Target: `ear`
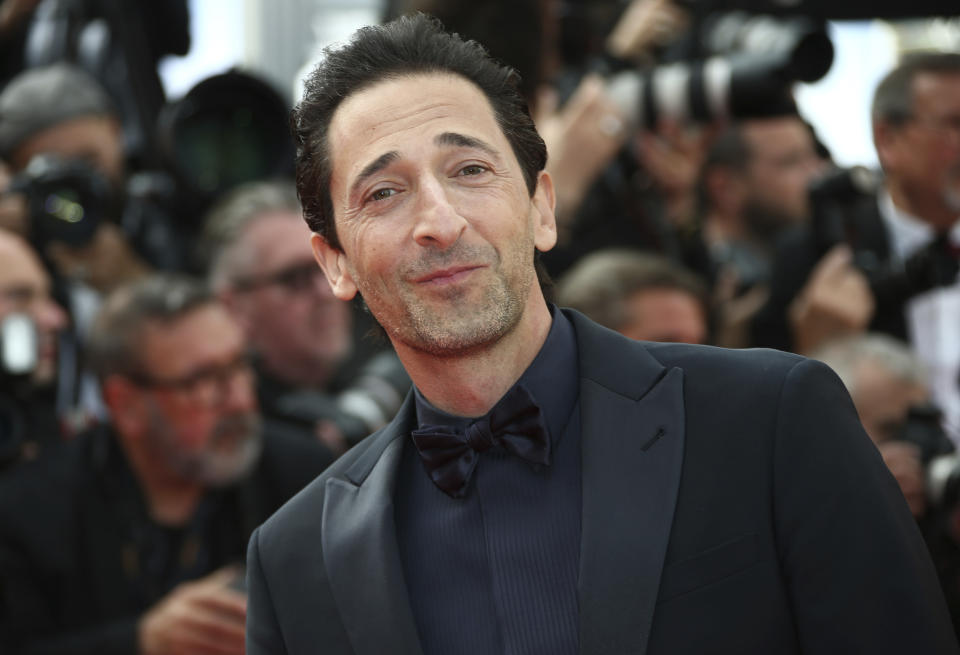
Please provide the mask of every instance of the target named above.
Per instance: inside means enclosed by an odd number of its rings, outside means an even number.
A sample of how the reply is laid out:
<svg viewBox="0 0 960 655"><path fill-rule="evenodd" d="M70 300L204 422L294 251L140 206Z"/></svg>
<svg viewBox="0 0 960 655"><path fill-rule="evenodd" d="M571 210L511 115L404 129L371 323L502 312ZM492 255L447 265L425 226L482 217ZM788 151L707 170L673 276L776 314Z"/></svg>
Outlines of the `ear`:
<svg viewBox="0 0 960 655"><path fill-rule="evenodd" d="M324 272L328 282L335 296L343 301L350 301L356 294L358 289L356 284L349 272L345 252L333 246L319 234L313 233L311 237L311 246L316 260Z"/></svg>
<svg viewBox="0 0 960 655"><path fill-rule="evenodd" d="M552 179L549 173L545 171L541 171L538 176L538 182L532 200L533 207L535 211L534 221L534 242L536 249L542 252L548 251L554 247L557 241L557 226L555 212L556 199Z"/></svg>
<svg viewBox="0 0 960 655"><path fill-rule="evenodd" d="M117 432L126 437L141 434L145 414L143 410L143 392L127 378L119 375L110 375L101 383L101 392L104 402L109 409L112 420L117 428Z"/></svg>
<svg viewBox="0 0 960 655"><path fill-rule="evenodd" d="M897 145L900 129L898 126L892 125L882 120L878 120L874 122L872 130L875 148L882 168L887 169L892 166L896 166L897 155L898 151Z"/></svg>

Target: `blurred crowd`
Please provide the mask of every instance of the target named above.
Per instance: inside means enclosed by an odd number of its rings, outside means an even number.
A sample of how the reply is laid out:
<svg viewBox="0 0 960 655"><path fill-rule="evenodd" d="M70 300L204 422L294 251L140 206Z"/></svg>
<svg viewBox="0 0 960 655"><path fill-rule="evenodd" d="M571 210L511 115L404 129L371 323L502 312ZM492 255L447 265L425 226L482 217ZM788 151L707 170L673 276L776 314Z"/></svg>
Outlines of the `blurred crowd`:
<svg viewBox="0 0 960 655"><path fill-rule="evenodd" d="M409 389L409 378L364 306L336 300L314 260L293 180L285 102L263 81L236 70L201 81L183 100L166 101L155 66L161 57L190 50L187 2L4 0L0 3L0 649L5 653L242 653L245 606L242 564L249 532L342 453L392 418ZM549 151L548 169L556 187L560 242L539 261L555 283L553 300L633 339L782 349L820 359L836 370L927 540L956 624L960 628L960 314L960 52L907 52L876 88L869 117L881 170L839 168L793 101L794 82L815 80L829 70L832 52L823 16L757 16L707 11L673 0L609 2L394 0L384 10L384 20L412 11L430 13L519 71L526 99Z"/></svg>

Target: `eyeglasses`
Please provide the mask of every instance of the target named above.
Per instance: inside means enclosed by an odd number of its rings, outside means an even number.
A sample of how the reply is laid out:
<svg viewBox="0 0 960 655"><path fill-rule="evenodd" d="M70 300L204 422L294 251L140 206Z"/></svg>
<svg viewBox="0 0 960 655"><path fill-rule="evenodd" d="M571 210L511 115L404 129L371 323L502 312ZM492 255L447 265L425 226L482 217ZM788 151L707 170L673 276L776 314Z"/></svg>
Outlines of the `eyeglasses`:
<svg viewBox="0 0 960 655"><path fill-rule="evenodd" d="M241 291L250 291L267 286L275 285L281 287L290 292L301 292L315 287L319 277L323 276L323 272L316 263L311 261L290 266L268 274L258 277L240 278L234 282L234 287Z"/></svg>
<svg viewBox="0 0 960 655"><path fill-rule="evenodd" d="M247 385L254 379L251 358L248 353L243 353L226 364L202 367L185 375L175 378L159 378L140 373L133 374L126 376L138 386L148 389L175 393L201 405L211 407L223 405L232 388L241 379Z"/></svg>

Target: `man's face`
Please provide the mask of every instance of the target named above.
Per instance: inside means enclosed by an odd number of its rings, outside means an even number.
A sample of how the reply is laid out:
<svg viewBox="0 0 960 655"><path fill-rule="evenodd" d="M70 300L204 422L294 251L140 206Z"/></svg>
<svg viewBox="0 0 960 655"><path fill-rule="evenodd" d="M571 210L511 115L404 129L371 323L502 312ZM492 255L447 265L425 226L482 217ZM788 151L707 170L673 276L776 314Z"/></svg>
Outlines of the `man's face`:
<svg viewBox="0 0 960 655"><path fill-rule="evenodd" d="M249 253L249 269L242 277L254 283L248 290L237 291L231 305L245 327L250 344L257 352L266 368L274 375L291 383L308 385L323 384L335 368L349 354L351 347L351 318L349 305L334 296L313 256L309 242L310 233L299 213L279 211L258 217L245 231L238 246L242 252Z"/></svg>
<svg viewBox="0 0 960 655"><path fill-rule="evenodd" d="M639 291L628 298L626 305L627 322L618 330L624 335L635 340L662 342L693 343L705 343L707 335L707 320L702 307L696 298L683 290L666 288L652 288Z"/></svg>
<svg viewBox="0 0 960 655"><path fill-rule="evenodd" d="M920 74L913 80L912 117L901 126L875 128L876 144L887 175L894 183L899 185L911 206L922 218L947 227L960 215L960 74Z"/></svg>
<svg viewBox="0 0 960 655"><path fill-rule="evenodd" d="M744 136L750 155L745 174L746 188L745 210L747 217L761 233L774 232L785 225L805 221L809 215L808 184L822 169L822 162L817 158L812 137L807 127L796 117L745 121L742 127Z"/></svg>
<svg viewBox="0 0 960 655"><path fill-rule="evenodd" d="M346 301L358 291L397 347L442 356L470 352L496 342L515 327L531 304L542 301L533 264L534 248L549 250L556 240L550 177L542 172L533 199L529 195L521 170L484 94L470 82L449 74L426 74L383 81L346 99L335 113L329 129L329 150L332 154L331 196L342 252L315 236L313 246L337 296Z"/></svg>
<svg viewBox="0 0 960 655"><path fill-rule="evenodd" d="M262 446L252 372L246 359L245 346L240 328L221 305L210 304L198 308L171 323L150 325L145 330L140 343L143 381L137 383L137 393L141 402L144 446L158 465L164 467L169 475L216 486L230 483L245 475L257 461Z"/></svg>
<svg viewBox="0 0 960 655"><path fill-rule="evenodd" d="M38 363L31 380L37 385L46 386L55 379L57 363L57 340L59 332L65 328L67 323L66 315L60 306L51 299L49 277L34 252L25 241L9 232L0 230L0 321L12 313L26 313L36 326L38 339Z"/></svg>
<svg viewBox="0 0 960 655"><path fill-rule="evenodd" d="M124 155L121 129L116 120L110 117L100 116L91 116L71 119L45 129L31 136L16 148L10 159L15 170L22 170L36 156L42 154L52 154L62 159L84 162L103 175L113 184L115 189L121 188L124 176Z"/></svg>

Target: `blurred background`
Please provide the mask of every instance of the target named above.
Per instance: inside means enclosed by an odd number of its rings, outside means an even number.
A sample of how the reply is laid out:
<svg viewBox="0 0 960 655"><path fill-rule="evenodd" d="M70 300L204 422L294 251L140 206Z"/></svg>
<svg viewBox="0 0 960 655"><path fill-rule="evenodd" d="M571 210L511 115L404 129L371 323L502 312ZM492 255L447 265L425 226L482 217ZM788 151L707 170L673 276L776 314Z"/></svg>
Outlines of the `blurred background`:
<svg viewBox="0 0 960 655"><path fill-rule="evenodd" d="M192 50L185 56L172 56L160 61L159 69L168 97L178 98L200 79L232 67L255 71L270 80L280 94L295 101L299 82L323 47L344 39L357 27L378 22L387 3L382 0L289 0L280 4L261 0L190 0ZM960 49L960 19L946 17L862 17L843 20L827 19L826 28L835 50L833 65L824 77L813 83L798 82L796 93L799 106L841 165L878 164L868 124L870 94L881 77L894 65L900 52L927 48ZM804 13L802 3L791 4L799 14ZM607 1L612 8L625 2ZM879 16L883 5L872 5Z"/></svg>
<svg viewBox="0 0 960 655"><path fill-rule="evenodd" d="M430 14L521 73L521 90L550 153L547 167L557 190L558 245L539 259L554 281L554 299L633 339L781 349L821 359L838 373L925 536L960 631L960 31L960 6L940 0L157 0L0 0L0 637L0 648L52 652L75 639L97 652L134 652L135 625L158 625L186 580L207 579L209 593L220 594L238 578L221 570L241 560L246 537L270 508L213 519L199 511L172 527L110 504L151 477L128 466L144 429L178 462L197 440L214 442L220 425L247 427L278 448L289 438L314 450L289 477L277 468L279 479L305 480L394 416L411 383L362 301L347 304L335 299L312 257L297 195L289 115L324 48L345 41L354 30L418 10ZM71 574L109 570L125 587L87 580L99 601L48 596L16 558L33 550L18 527L60 520L94 540L113 538L74 518L73 498L94 504L133 534L128 541L74 549L93 558L76 564ZM92 486L51 498L28 485L84 478ZM75 479L34 467L82 450ZM213 311L203 316L222 331L169 329L197 318L185 297ZM125 473L123 495L96 488L107 465ZM184 544L198 544L208 557L182 566ZM182 354L180 375L161 369L177 360L159 352ZM134 566L137 557L152 558L154 569ZM216 452L188 455L217 462ZM216 507L244 505L233 496ZM186 485L198 481L164 471Z"/></svg>

